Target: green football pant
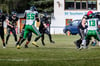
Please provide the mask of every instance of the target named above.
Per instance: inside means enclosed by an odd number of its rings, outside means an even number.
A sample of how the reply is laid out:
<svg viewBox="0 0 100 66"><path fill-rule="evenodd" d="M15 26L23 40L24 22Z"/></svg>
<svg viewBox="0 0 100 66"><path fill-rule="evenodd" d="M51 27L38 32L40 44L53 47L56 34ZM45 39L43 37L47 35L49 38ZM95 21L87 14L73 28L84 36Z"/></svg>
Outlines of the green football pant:
<svg viewBox="0 0 100 66"><path fill-rule="evenodd" d="M23 38L26 39L29 32L33 32L35 35L40 36L42 35L40 33L34 25L25 25L24 35Z"/></svg>
<svg viewBox="0 0 100 66"><path fill-rule="evenodd" d="M100 41L100 33L98 31L94 30L88 30L86 37L86 39L91 39L91 37L93 37L99 41Z"/></svg>

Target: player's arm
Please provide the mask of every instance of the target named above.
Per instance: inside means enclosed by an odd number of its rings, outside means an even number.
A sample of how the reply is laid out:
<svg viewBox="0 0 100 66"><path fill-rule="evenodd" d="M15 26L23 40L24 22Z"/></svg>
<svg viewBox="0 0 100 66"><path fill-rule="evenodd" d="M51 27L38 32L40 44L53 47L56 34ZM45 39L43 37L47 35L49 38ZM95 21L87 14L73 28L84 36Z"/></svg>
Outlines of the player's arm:
<svg viewBox="0 0 100 66"><path fill-rule="evenodd" d="M6 20L6 16L5 15L1 15L3 16L2 20L3 18L3 24ZM3 25L2 24L2 26L3 26Z"/></svg>
<svg viewBox="0 0 100 66"><path fill-rule="evenodd" d="M46 29L48 27L45 22L43 22L43 25Z"/></svg>
<svg viewBox="0 0 100 66"><path fill-rule="evenodd" d="M84 17L82 20L82 25L84 29L85 27L86 19Z"/></svg>
<svg viewBox="0 0 100 66"><path fill-rule="evenodd" d="M7 18L6 20L8 27L9 25L12 29L13 27L10 23L9 18Z"/></svg>
<svg viewBox="0 0 100 66"><path fill-rule="evenodd" d="M35 17L37 22L41 21L40 20L38 16L38 13L36 13Z"/></svg>
<svg viewBox="0 0 100 66"><path fill-rule="evenodd" d="M16 22L14 26L17 26L18 22L18 19L20 18L16 17Z"/></svg>
<svg viewBox="0 0 100 66"><path fill-rule="evenodd" d="M100 20L98 20L97 22L98 28L99 33L100 31Z"/></svg>
<svg viewBox="0 0 100 66"><path fill-rule="evenodd" d="M3 15L3 21L6 21L6 17L7 16Z"/></svg>
<svg viewBox="0 0 100 66"><path fill-rule="evenodd" d="M26 19L26 11L24 14L24 19Z"/></svg>

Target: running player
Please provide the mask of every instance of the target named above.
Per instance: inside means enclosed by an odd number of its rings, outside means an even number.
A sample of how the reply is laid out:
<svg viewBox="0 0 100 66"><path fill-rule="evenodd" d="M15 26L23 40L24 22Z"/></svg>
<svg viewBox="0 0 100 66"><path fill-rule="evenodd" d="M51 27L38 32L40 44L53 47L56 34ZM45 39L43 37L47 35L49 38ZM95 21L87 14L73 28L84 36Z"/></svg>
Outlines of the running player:
<svg viewBox="0 0 100 66"><path fill-rule="evenodd" d="M4 32L4 26L3 25L6 18L3 14L2 10L0 10L0 34L3 44L3 48L7 47L5 45Z"/></svg>
<svg viewBox="0 0 100 66"><path fill-rule="evenodd" d="M84 15L82 19L82 20L78 26L79 33L80 39L76 40L74 43L76 44L77 48L78 49L79 49L83 39L84 39L85 35L84 37L84 31L87 27L85 24L87 19L89 19L88 16L89 15ZM87 44L88 46L88 41Z"/></svg>
<svg viewBox="0 0 100 66"><path fill-rule="evenodd" d="M26 25L25 26L24 35L22 40L17 46L18 50L19 49L21 45L25 40L26 38L28 33L31 32L32 32L38 36L41 36L40 32L39 32L35 26L35 21L36 19L38 23L39 22L38 13L35 6L31 6L33 7L30 7L30 10L26 10L25 13ZM32 42L32 44L36 46L37 47L39 46L35 43L37 42Z"/></svg>
<svg viewBox="0 0 100 66"><path fill-rule="evenodd" d="M44 39L44 37L45 39L44 34L47 34L51 43L55 43L52 39L52 37L48 29L49 25L48 18L46 15L42 15L42 17L40 23L39 30L42 35L41 38L42 45L45 46ZM35 42L39 40L40 38L41 37L36 37L35 40Z"/></svg>

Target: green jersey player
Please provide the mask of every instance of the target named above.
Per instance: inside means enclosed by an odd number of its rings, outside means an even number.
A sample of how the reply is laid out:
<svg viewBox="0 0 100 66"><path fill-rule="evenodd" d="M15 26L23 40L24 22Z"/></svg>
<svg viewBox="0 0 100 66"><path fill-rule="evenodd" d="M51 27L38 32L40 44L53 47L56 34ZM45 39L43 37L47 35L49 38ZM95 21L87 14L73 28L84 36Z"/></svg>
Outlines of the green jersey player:
<svg viewBox="0 0 100 66"><path fill-rule="evenodd" d="M87 29L88 31L87 32L86 39L90 39L91 36L92 38L92 36L99 41L100 41L99 32L97 31L98 29L98 19L97 18L94 18L87 20L88 28Z"/></svg>
<svg viewBox="0 0 100 66"><path fill-rule="evenodd" d="M40 36L42 35L40 33L35 26L35 21L36 19L38 23L39 22L38 13L35 6L31 6L33 7L30 7L30 10L26 10L25 12L25 16L26 22L24 34L23 39L20 43L20 44L17 45L17 48L20 48L20 45L24 42L26 38L28 33L31 32L33 32L35 35ZM31 43L34 45L37 47L39 46L35 44L37 43Z"/></svg>
<svg viewBox="0 0 100 66"><path fill-rule="evenodd" d="M97 40L100 41L100 35L98 29L99 19L98 18L94 18L93 15L93 13L88 15L91 16L89 18L86 22L87 26L87 29L85 31L86 37L85 35L85 40L82 41L82 47L81 45L80 49L84 48L86 41L86 39L91 40L91 37L93 37Z"/></svg>

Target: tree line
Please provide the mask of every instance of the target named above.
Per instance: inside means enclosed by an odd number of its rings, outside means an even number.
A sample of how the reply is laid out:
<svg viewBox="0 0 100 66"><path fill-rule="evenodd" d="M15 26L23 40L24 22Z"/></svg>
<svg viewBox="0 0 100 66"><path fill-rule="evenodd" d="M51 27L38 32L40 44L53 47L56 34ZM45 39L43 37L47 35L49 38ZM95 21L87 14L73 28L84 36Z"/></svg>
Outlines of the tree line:
<svg viewBox="0 0 100 66"><path fill-rule="evenodd" d="M30 6L35 5L33 6L37 6L36 7L39 12L49 12L49 13L53 12L53 1L55 0L0 0L0 9L2 9L4 13L8 13L8 14L13 10L15 10L19 13L23 13L25 10L30 8Z"/></svg>

